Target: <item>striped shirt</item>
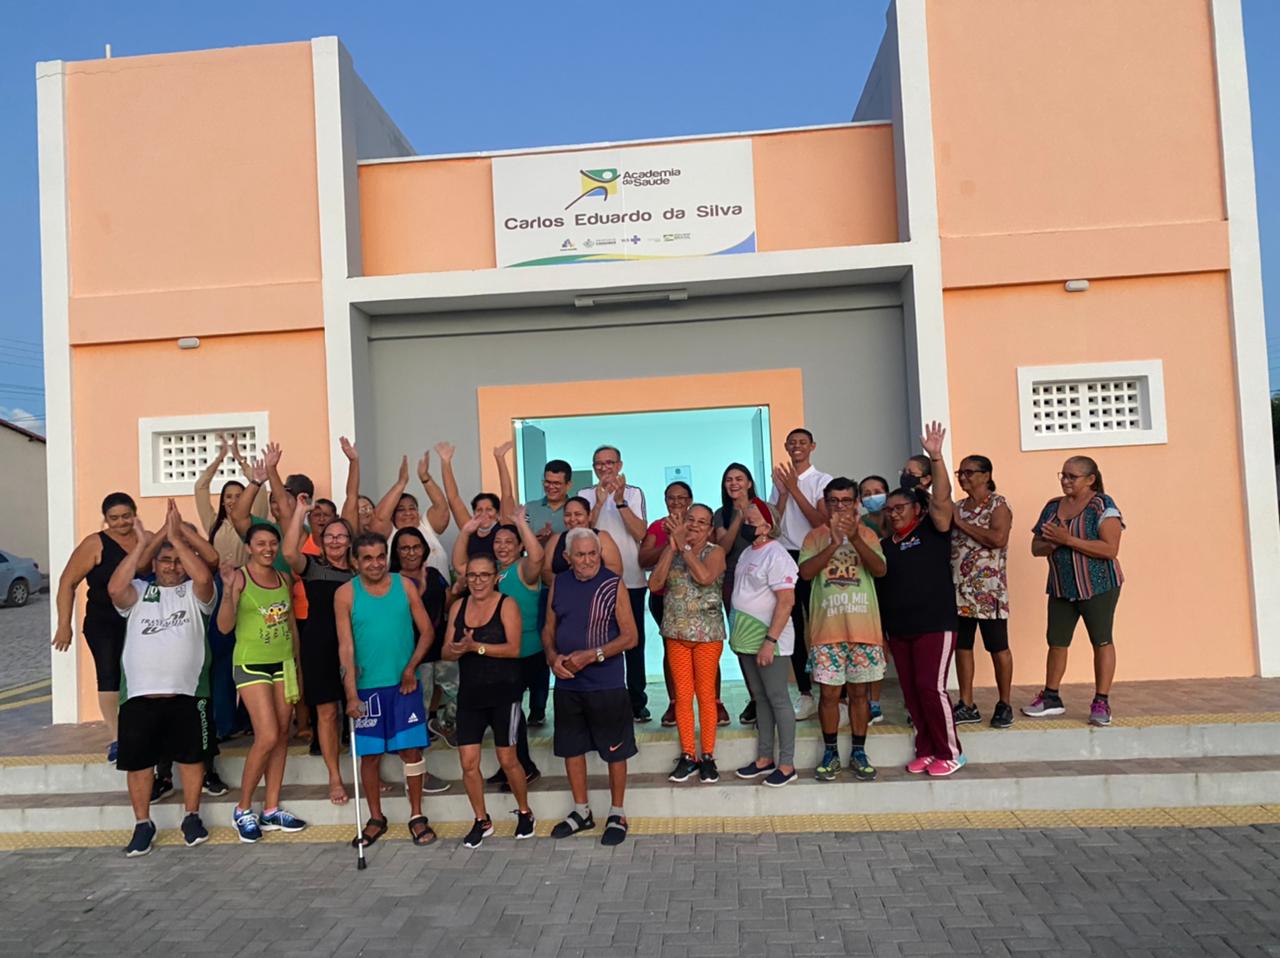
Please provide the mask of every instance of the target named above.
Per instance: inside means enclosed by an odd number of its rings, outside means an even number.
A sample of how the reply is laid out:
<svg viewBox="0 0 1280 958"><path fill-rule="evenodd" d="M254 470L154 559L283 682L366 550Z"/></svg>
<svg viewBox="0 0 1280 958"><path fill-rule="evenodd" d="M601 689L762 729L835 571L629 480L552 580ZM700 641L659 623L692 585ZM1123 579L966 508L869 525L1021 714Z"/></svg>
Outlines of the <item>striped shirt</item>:
<svg viewBox="0 0 1280 958"><path fill-rule="evenodd" d="M1091 557L1067 547L1058 547L1048 558L1049 567L1047 592L1050 596L1071 600L1086 600L1120 587L1124 580L1118 561ZM1114 501L1106 494L1097 494L1091 498L1079 515L1062 523L1072 537L1087 540L1101 540L1099 530L1103 521L1108 518L1120 519L1123 529L1123 519ZM1059 505L1063 499L1059 497L1051 500L1045 505L1032 532L1039 537L1044 524L1057 520Z"/></svg>

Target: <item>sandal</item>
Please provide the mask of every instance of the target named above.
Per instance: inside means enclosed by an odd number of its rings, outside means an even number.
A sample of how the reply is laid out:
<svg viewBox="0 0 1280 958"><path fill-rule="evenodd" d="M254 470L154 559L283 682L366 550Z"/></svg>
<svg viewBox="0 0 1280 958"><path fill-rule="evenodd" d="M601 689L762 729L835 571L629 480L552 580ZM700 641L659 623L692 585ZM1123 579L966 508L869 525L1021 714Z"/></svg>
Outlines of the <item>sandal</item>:
<svg viewBox="0 0 1280 958"><path fill-rule="evenodd" d="M426 816L420 815L409 819L408 827L414 846L420 846L430 845L438 837L429 824Z"/></svg>
<svg viewBox="0 0 1280 958"><path fill-rule="evenodd" d="M379 818L370 817L362 831L361 835L351 841L351 847L358 848L362 846L368 848L388 831L388 822L385 817Z"/></svg>

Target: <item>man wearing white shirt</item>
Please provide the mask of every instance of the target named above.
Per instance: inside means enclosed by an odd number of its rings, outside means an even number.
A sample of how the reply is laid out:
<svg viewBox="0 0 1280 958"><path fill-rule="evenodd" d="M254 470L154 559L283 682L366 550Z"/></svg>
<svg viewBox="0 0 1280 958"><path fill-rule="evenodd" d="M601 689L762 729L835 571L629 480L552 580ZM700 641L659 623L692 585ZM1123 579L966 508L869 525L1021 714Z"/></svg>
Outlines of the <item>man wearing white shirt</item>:
<svg viewBox="0 0 1280 958"><path fill-rule="evenodd" d="M825 488L832 478L812 465L811 457L816 445L812 433L805 428L797 427L787 434L784 446L790 461L778 464L773 473L774 489L771 503L781 515L779 541L798 563L800 549L810 531L825 524L827 519L818 506L822 500ZM817 714L817 706L811 694L812 683L807 671L808 649L806 623L811 587L810 581L800 579L797 583L791 616L795 631L795 639L792 662L800 697L796 709L796 720L805 720Z"/></svg>
<svg viewBox="0 0 1280 958"><path fill-rule="evenodd" d="M579 493L591 506L589 527L610 533L617 545L623 566L622 584L627 588L638 635L637 644L625 652L626 681L634 719L638 724L651 721L645 689L645 602L648 594L646 574L639 564L639 545L648 530L644 494L640 488L626 484L620 452L616 447L605 445L596 449L593 455L593 469L599 481L596 486L584 489Z"/></svg>

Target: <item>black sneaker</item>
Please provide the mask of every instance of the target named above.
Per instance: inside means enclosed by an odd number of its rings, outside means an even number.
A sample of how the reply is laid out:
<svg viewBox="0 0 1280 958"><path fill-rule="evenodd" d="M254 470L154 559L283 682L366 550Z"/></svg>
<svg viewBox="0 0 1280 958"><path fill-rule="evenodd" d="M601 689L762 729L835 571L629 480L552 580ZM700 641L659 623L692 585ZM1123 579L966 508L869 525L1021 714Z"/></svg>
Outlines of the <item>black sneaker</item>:
<svg viewBox="0 0 1280 958"><path fill-rule="evenodd" d="M494 774L485 779L486 786L495 786L499 787L507 784L507 778L504 770L500 767Z"/></svg>
<svg viewBox="0 0 1280 958"><path fill-rule="evenodd" d="M520 840L533 837L535 833L535 819L531 810L525 811L517 810L517 823L514 836L515 840Z"/></svg>
<svg viewBox="0 0 1280 958"><path fill-rule="evenodd" d="M648 708L643 706L634 712L634 720L636 724L644 724L652 721L652 716Z"/></svg>
<svg viewBox="0 0 1280 958"><path fill-rule="evenodd" d="M192 812L186 815L181 823L181 830L185 843L189 847L193 847L207 841L210 836L198 813Z"/></svg>
<svg viewBox="0 0 1280 958"><path fill-rule="evenodd" d="M981 713L975 704L966 704L959 700L953 708L953 719L956 725L971 724L981 723Z"/></svg>
<svg viewBox="0 0 1280 958"><path fill-rule="evenodd" d="M546 720L545 713L539 713L537 714L531 714L526 721L527 728L538 728L544 726Z"/></svg>
<svg viewBox="0 0 1280 958"><path fill-rule="evenodd" d="M590 809L585 818L579 815L575 809L571 811L565 819L555 825L551 832L551 838L560 839L566 838L585 830L593 829L595 823Z"/></svg>
<svg viewBox="0 0 1280 958"><path fill-rule="evenodd" d="M677 723L675 717L674 704L670 704L664 712L660 721L662 727L666 728L675 727Z"/></svg>
<svg viewBox="0 0 1280 958"><path fill-rule="evenodd" d="M712 784L719 782L719 776L714 757L710 755L703 755L699 764L699 774L700 782L704 784Z"/></svg>
<svg viewBox="0 0 1280 958"><path fill-rule="evenodd" d="M206 773L203 783L203 791L207 794L214 797L219 797L226 794L230 789L227 785L221 778L217 771L215 770Z"/></svg>
<svg viewBox="0 0 1280 958"><path fill-rule="evenodd" d="M691 777L699 772L699 763L690 755L681 755L676 762L673 770L668 777L669 782L680 783L686 782Z"/></svg>
<svg viewBox="0 0 1280 958"><path fill-rule="evenodd" d="M472 827L465 838L463 843L465 847L472 848L480 847L484 839L492 835L494 831L491 820L487 817L483 819L476 819Z"/></svg>
<svg viewBox="0 0 1280 958"><path fill-rule="evenodd" d="M149 820L145 822L137 822L130 842L124 850L126 857L140 857L148 854L152 848L152 844L157 831L156 826Z"/></svg>
<svg viewBox="0 0 1280 958"><path fill-rule="evenodd" d="M308 755L318 757L322 755L321 747L317 736L313 736L308 748Z"/></svg>
<svg viewBox="0 0 1280 958"><path fill-rule="evenodd" d="M540 770L535 767L532 771L526 771L526 786L531 785L542 777ZM498 790L503 793L511 793L511 787L504 777Z"/></svg>
<svg viewBox="0 0 1280 958"><path fill-rule="evenodd" d="M458 747L457 741L456 726L446 724L441 720L428 721L428 729L431 736L436 739L443 741L449 748L454 749Z"/></svg>
<svg viewBox="0 0 1280 958"><path fill-rule="evenodd" d="M153 781L153 785L150 799L151 803L157 803L174 791L174 787L172 779L156 777Z"/></svg>
<svg viewBox="0 0 1280 958"><path fill-rule="evenodd" d="M776 770L776 765L772 761L767 765L761 768L754 761L736 770L736 776L741 779L749 780L768 775Z"/></svg>
<svg viewBox="0 0 1280 958"><path fill-rule="evenodd" d="M1009 703L1003 702L999 702L995 708L990 723L991 727L998 729L1005 729L1011 727L1014 723L1014 713Z"/></svg>
<svg viewBox="0 0 1280 958"><path fill-rule="evenodd" d="M757 718L756 705L754 700L750 700L739 716L739 723L745 726L754 726L757 722Z"/></svg>

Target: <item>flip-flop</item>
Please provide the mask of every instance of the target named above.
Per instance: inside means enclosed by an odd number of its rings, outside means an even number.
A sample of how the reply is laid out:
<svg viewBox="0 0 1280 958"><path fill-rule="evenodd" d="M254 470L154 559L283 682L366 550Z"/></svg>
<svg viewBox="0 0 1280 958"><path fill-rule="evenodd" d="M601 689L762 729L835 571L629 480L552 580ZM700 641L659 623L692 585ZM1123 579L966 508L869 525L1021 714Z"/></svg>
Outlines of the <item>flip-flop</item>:
<svg viewBox="0 0 1280 958"><path fill-rule="evenodd" d="M414 846L424 846L433 843L438 837L429 824L426 816L415 816L409 820L408 827ZM415 825L420 824L421 828L415 829Z"/></svg>
<svg viewBox="0 0 1280 958"><path fill-rule="evenodd" d="M368 848L388 831L388 823L386 817L378 818L370 817L360 836L352 840L351 846L358 848L362 846ZM368 832L373 828L372 835Z"/></svg>

